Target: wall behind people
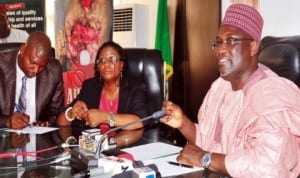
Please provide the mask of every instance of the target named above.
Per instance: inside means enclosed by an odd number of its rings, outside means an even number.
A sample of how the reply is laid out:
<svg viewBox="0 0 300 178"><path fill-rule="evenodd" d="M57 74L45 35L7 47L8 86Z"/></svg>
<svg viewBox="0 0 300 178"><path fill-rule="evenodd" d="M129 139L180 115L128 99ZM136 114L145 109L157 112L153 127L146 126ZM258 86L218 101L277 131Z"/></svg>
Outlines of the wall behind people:
<svg viewBox="0 0 300 178"><path fill-rule="evenodd" d="M295 18L300 16L300 12L298 8L300 5L300 1L294 0L284 0L286 1L278 0L267 1L263 0L257 0L258 2L258 9L264 19L264 26L262 34L262 37L267 36L290 36L300 34L300 21L295 20ZM224 15L225 9L229 6L232 1L233 0L222 0L222 13L224 17Z"/></svg>
<svg viewBox="0 0 300 178"><path fill-rule="evenodd" d="M284 36L297 34L300 28L300 21L295 21L293 17L298 17L300 14L300 12L298 8L300 4L300 1L294 0L284 0L286 1L278 0L272 0L272 2L262 0L258 0L259 4L259 10L264 18L266 22L264 27L262 36L269 35L277 35ZM62 23L55 23L56 17L58 15L64 14L63 9L65 9L68 0L50 0L45 2L47 7L46 10L46 17L47 35L51 38L52 44L55 44L55 40L54 37L57 30L53 30ZM117 5L120 4L134 3L143 4L149 5L151 9L151 14L155 14L156 10L157 0L113 0L113 3ZM173 9L177 7L171 7L184 0L168 0L169 14L170 23L174 22L174 17L175 17ZM221 0L221 12L224 13L224 9L226 9L233 0ZM54 3L61 8L57 10L53 9ZM155 28L153 26L153 34L153 40L155 32L154 33ZM171 34L173 29L171 27ZM173 38L171 42L173 45ZM1 3L4 0L0 0ZM272 8L269 6L272 5ZM152 16L154 19L155 22L154 16ZM148 25L152 26L153 24Z"/></svg>

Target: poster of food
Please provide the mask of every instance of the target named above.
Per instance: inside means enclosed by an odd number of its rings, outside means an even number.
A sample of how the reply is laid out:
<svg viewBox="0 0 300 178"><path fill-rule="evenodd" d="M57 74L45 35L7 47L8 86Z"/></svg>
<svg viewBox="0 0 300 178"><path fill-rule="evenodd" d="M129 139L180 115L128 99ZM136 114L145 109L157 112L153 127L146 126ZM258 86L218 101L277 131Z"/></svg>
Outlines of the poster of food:
<svg viewBox="0 0 300 178"><path fill-rule="evenodd" d="M83 81L94 76L94 70L95 60L99 47L105 42L111 39L112 31L112 19L113 7L112 0L69 0L66 5L64 17L63 26L56 35L55 50L56 54L56 58L60 60L63 65L65 71L63 75L64 82L65 100L66 105L70 103L75 98L79 92ZM62 2L62 0L57 0L57 3Z"/></svg>

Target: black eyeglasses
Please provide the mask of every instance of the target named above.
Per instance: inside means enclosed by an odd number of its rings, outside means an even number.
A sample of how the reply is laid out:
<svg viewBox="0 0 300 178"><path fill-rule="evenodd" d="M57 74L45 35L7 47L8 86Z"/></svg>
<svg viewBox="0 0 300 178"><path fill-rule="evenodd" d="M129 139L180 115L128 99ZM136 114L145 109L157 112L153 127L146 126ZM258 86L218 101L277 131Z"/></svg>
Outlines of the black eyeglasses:
<svg viewBox="0 0 300 178"><path fill-rule="evenodd" d="M115 56L111 55L113 56L100 57L100 58L96 60L98 64L105 64L106 63L115 64L121 59L119 57Z"/></svg>
<svg viewBox="0 0 300 178"><path fill-rule="evenodd" d="M213 42L212 46L212 49L215 50L219 48L220 46L224 44L227 47L232 47L240 42L245 41L251 41L254 39L239 38L233 37L229 37L223 40L221 39L217 39Z"/></svg>

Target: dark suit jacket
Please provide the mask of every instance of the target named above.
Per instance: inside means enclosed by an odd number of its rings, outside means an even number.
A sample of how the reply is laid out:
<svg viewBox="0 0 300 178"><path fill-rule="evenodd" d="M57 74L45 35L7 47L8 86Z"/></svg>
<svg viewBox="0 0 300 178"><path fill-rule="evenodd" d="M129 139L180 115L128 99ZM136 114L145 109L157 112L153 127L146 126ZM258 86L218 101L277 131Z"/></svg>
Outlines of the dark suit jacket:
<svg viewBox="0 0 300 178"><path fill-rule="evenodd" d="M141 86L137 86L131 85L131 84L123 75L123 79L121 81L120 88L118 113L125 114L125 113L134 114L142 118L148 115L148 113L146 105L145 96L146 94L144 90ZM85 80L83 84L80 92L76 98L74 99L70 105L71 107L76 101L80 100L84 101L89 109L98 109L99 107L101 91L103 86L101 82L99 82L98 78L95 77L90 79ZM72 126L80 126L86 125L79 120L74 120L72 124L74 125Z"/></svg>
<svg viewBox="0 0 300 178"><path fill-rule="evenodd" d="M62 67L58 60L54 59L49 59L49 62L45 68L36 78L36 117L37 121L49 121L50 125L55 124L58 114L63 110L64 106L63 88L62 73ZM8 118L14 111L14 107L16 84L16 60L18 51L14 51L10 52L4 52L0 54L0 127L5 127L5 123Z"/></svg>

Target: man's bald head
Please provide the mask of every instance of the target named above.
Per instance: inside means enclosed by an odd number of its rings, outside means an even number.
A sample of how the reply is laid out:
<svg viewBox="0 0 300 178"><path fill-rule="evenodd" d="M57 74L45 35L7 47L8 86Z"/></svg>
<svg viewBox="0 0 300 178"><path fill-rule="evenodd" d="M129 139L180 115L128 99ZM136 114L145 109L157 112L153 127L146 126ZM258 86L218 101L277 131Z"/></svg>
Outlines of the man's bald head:
<svg viewBox="0 0 300 178"><path fill-rule="evenodd" d="M26 50L32 50L36 52L37 52L37 56L49 56L51 51L51 42L49 38L45 33L36 31L38 32L32 32L28 38L25 45Z"/></svg>
<svg viewBox="0 0 300 178"><path fill-rule="evenodd" d="M51 42L49 38L45 33L41 32L32 32L28 38L25 44L21 46L20 53L20 59L18 62L20 67L26 75L26 76L30 77L34 77L35 76L39 73L43 71L50 59L51 49Z"/></svg>

